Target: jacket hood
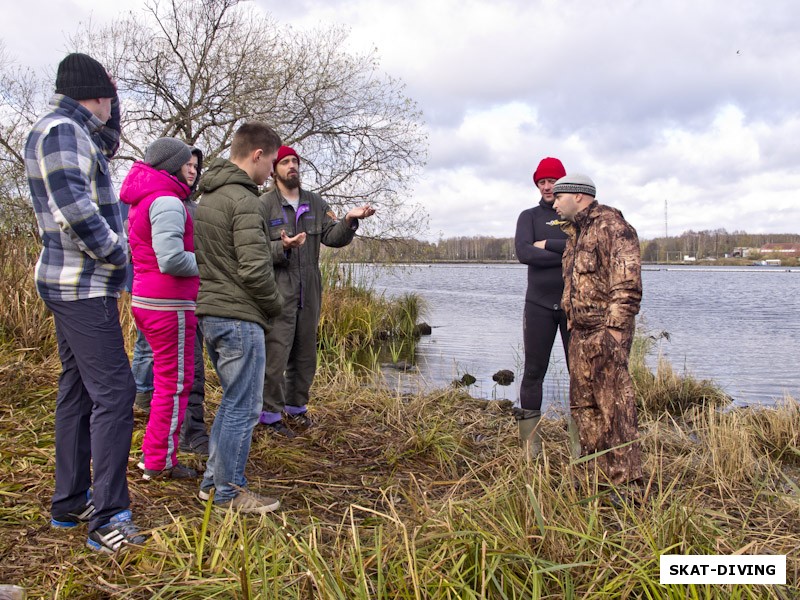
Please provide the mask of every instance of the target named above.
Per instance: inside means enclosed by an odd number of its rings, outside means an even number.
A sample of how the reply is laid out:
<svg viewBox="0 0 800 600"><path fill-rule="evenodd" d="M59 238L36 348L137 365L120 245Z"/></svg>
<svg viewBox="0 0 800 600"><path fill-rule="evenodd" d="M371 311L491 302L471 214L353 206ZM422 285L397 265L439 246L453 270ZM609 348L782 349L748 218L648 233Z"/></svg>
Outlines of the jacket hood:
<svg viewBox="0 0 800 600"><path fill-rule="evenodd" d="M174 176L170 175L164 171L157 170L145 162L135 162L122 184L120 191L120 200L126 204L133 205L154 194L162 196L172 196L184 200L188 198L190 194L189 186L180 181Z"/></svg>
<svg viewBox="0 0 800 600"><path fill-rule="evenodd" d="M197 175L194 182L191 187L191 195L195 193L199 185L200 180L203 166L203 153L199 148L195 147L191 147L191 154L196 157L198 162L196 171Z"/></svg>
<svg viewBox="0 0 800 600"><path fill-rule="evenodd" d="M239 167L227 159L217 158L212 161L203 175L198 189L199 193L203 193L212 192L224 186L235 184L244 186L254 194L258 196L258 187L254 181Z"/></svg>

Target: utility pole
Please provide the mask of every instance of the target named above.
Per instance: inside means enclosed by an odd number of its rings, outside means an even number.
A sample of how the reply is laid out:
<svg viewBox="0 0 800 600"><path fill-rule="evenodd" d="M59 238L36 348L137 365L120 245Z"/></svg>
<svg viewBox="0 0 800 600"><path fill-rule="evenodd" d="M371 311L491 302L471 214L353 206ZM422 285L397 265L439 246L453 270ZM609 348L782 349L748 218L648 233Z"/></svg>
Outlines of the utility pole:
<svg viewBox="0 0 800 600"><path fill-rule="evenodd" d="M665 199L664 206L665 233L664 250L665 248L665 261L668 262L669 256L667 251L668 237L668 201L669 200Z"/></svg>

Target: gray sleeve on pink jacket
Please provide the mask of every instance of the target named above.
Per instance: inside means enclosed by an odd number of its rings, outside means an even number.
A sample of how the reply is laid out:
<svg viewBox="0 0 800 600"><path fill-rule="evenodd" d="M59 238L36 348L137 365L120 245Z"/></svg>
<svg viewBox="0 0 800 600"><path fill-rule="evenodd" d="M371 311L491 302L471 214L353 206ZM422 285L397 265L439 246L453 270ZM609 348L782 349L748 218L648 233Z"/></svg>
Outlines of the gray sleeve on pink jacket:
<svg viewBox="0 0 800 600"><path fill-rule="evenodd" d="M186 277L199 275L195 254L184 249L184 239L186 216L186 211L181 200L175 197L159 197L150 205L149 214L151 225L153 249L161 272L169 275Z"/></svg>

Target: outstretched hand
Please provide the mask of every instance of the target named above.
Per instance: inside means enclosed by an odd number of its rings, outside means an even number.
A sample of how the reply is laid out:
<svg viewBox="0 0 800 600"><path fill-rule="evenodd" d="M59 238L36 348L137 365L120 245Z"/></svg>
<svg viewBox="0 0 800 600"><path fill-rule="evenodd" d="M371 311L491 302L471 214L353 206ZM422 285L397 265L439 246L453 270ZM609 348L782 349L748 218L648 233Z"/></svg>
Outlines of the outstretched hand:
<svg viewBox="0 0 800 600"><path fill-rule="evenodd" d="M292 237L290 237L286 234L285 230L281 230L281 238L283 245L284 249L296 248L302 246L306 239L306 233L302 232Z"/></svg>
<svg viewBox="0 0 800 600"><path fill-rule="evenodd" d="M349 222L353 219L360 219L367 218L375 214L376 210L369 204L365 204L364 206L352 209L347 213L346 218Z"/></svg>

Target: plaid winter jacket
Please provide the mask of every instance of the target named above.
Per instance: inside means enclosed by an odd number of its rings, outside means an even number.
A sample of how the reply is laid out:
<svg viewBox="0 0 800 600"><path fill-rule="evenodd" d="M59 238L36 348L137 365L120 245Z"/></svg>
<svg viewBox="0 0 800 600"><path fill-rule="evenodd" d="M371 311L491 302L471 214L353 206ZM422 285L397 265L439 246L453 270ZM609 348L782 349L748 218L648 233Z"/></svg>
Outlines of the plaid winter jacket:
<svg viewBox="0 0 800 600"><path fill-rule="evenodd" d="M119 203L112 183L108 161L118 149L120 132L120 112L117 98L112 102L112 116L105 125L88 110L71 98L56 93L50 101L51 111L36 123L28 137L25 148L25 165L34 209L43 246L35 271L37 290L43 299L71 301L104 296L118 296L124 282L128 260L127 245Z"/></svg>

